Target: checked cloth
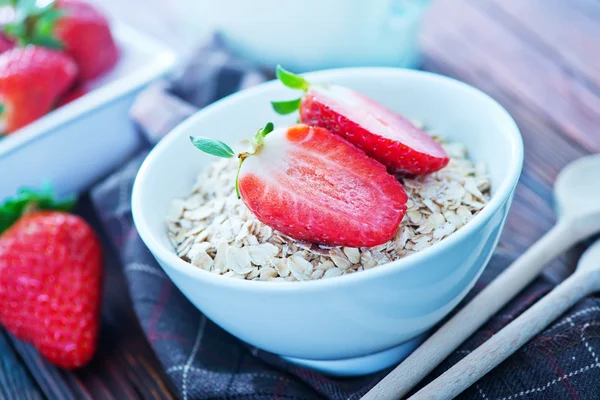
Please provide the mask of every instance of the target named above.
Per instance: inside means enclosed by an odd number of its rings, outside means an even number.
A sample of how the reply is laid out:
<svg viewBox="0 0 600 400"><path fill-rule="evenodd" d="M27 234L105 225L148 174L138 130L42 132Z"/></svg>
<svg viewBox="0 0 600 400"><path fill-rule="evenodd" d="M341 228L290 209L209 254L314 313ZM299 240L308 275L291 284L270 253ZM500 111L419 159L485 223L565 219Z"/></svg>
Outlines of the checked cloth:
<svg viewBox="0 0 600 400"><path fill-rule="evenodd" d="M131 113L149 139L148 148L92 190L92 198L106 230L120 253L136 313L148 339L182 399L286 399L295 400L324 399L357 400L390 371L385 371L364 377L348 379L331 378L286 362L275 356L253 348L231 336L209 320L184 297L166 276L140 239L132 222L130 206L131 189L136 174L150 147L175 125L203 106L236 91L263 81L266 77L261 71L230 54L216 36L211 42L199 49L184 69L169 80L151 87L140 96ZM600 298L591 297L582 301L545 331L461 395L459 399L512 400L600 399ZM553 284L546 278L540 277L456 351L425 380L430 380L444 371L486 340L553 288ZM467 300L483 288L512 260L499 250L492 260Z"/></svg>

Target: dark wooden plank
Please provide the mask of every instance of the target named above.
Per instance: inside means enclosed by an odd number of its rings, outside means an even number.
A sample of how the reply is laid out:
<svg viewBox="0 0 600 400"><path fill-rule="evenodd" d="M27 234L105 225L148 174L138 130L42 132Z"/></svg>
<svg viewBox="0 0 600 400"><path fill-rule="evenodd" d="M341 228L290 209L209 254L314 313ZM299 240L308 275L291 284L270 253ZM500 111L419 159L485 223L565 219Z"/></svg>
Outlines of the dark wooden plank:
<svg viewBox="0 0 600 400"><path fill-rule="evenodd" d="M31 345L9 336L13 345L18 352L29 372L35 380L41 391L46 398L60 400L90 399L86 392L77 388L73 383L71 374L55 367L41 357L35 348Z"/></svg>
<svg viewBox="0 0 600 400"><path fill-rule="evenodd" d="M576 142L590 152L600 152L600 133L597 128L600 117L600 97L595 89L563 69L551 56L530 43L526 42L499 14L490 15L482 8L481 3L489 3L490 0L473 1L463 0L440 0L435 3L424 33L423 42L426 51L431 53L434 60L452 63L458 69L474 78L477 83L485 89L509 91L512 100L522 104L537 115L538 119L550 121L568 139Z"/></svg>
<svg viewBox="0 0 600 400"><path fill-rule="evenodd" d="M42 399L43 397L37 385L29 374L24 365L22 360L13 347L7 333L0 328L0 399L16 399L33 400Z"/></svg>
<svg viewBox="0 0 600 400"><path fill-rule="evenodd" d="M521 37L522 41L529 42L540 51L546 53L556 64L575 76L586 81L600 89L600 18L600 3L596 1L534 0L499 0L487 1L471 0L471 4L484 10L494 18L501 18L504 25L508 27Z"/></svg>
<svg viewBox="0 0 600 400"><path fill-rule="evenodd" d="M470 1L456 0L439 0L434 7L425 28L423 42L426 55L425 68L456 77L484 90L502 103L514 116L522 130L526 149L525 166L523 177L507 226L508 237L515 242L515 251L521 252L545 231L553 219L551 189L554 179L561 168L569 162L591 151L600 149L600 141L595 139L600 116L597 112L586 114L568 105L560 98L563 91L571 93L580 103L589 100L590 104L600 104L600 98L579 82L570 77L554 65L552 60L541 54L529 43L520 41L518 35L503 24L501 19L494 19L472 5ZM589 126L588 130L575 130L575 126ZM532 213L531 204L535 204L536 211Z"/></svg>
<svg viewBox="0 0 600 400"><path fill-rule="evenodd" d="M570 142L563 139L559 133L552 134L552 127L543 123L533 124L539 118L528 110L522 105L510 100L510 95L499 89L492 87L448 64L441 64L437 61L427 60L425 65L428 69L461 78L479 87L486 86L485 90L502 103L504 103L520 125L524 138L526 149L526 156L524 169L511 214L507 222L507 231L514 231L517 235L504 235L508 239L521 244L515 248L516 253L521 251L544 232L550 225L554 219L553 203L551 195L553 182L560 168L570 161L586 153L583 149L571 146ZM537 146L535 135L545 131L548 137L541 146ZM552 147L562 150L561 155L557 154L550 157Z"/></svg>
<svg viewBox="0 0 600 400"><path fill-rule="evenodd" d="M173 390L169 387L170 381L149 345L134 313L118 255L103 232L99 221L88 197L81 199L77 212L87 219L100 234L104 248L105 262L105 275L103 291L102 327L97 354L89 365L75 372L75 377L92 395L93 399L173 399Z"/></svg>
<svg viewBox="0 0 600 400"><path fill-rule="evenodd" d="M600 26L589 27L589 17L584 17L580 9L573 10L560 2L536 0L437 0L424 27L423 42L426 69L455 77L482 89L503 104L515 118L522 131L525 147L525 162L522 176L500 245L514 255L520 254L549 229L555 219L553 207L552 187L559 170L571 161L591 152L600 152L600 92L596 86L600 79L597 64L581 65L586 58L591 58L590 49L586 44L565 50L560 46L570 46L579 36L572 31L571 23L559 23L557 16L565 7L569 9L570 16L578 14L578 21L588 18L583 25L600 33ZM568 275L574 266L571 252L554 263L548 272L556 280ZM548 43L553 38L559 40L564 33L566 37L557 43ZM528 20L534 21L531 28L526 26ZM568 4L581 3L577 0Z"/></svg>
<svg viewBox="0 0 600 400"><path fill-rule="evenodd" d="M570 7L586 17L591 20L600 23L600 5L597 0L577 0L575 1L563 1L565 6ZM560 2L560 0L552 0L555 2Z"/></svg>

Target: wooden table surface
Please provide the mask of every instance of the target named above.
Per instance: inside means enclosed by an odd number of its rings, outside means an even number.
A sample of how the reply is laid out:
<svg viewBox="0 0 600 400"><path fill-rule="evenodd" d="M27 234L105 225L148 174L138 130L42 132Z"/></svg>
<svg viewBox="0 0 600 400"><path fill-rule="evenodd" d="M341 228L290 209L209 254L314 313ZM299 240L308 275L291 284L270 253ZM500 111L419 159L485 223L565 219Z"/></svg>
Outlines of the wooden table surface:
<svg viewBox="0 0 600 400"><path fill-rule="evenodd" d="M552 184L559 170L569 162L586 154L600 152L600 2L593 0L436 0L423 29L424 69L457 78L483 90L503 104L519 123L525 142L525 166L510 215L499 246L517 256L550 228L555 218L552 206ZM40 360L35 351L0 330L0 347L10 349L0 354L0 399L76 398L113 399L162 399L174 397L170 384L140 330L129 300L117 258L107 244L107 266L101 340L97 356L87 367L72 373L57 370ZM180 1L168 2L160 0L105 0L100 3L122 19L170 43L182 52L192 43L174 28L171 6ZM570 272L578 254L576 249L553 264L549 275L558 280ZM95 217L88 201L83 199L81 209L83 214L94 222ZM144 12L136 12L138 5Z"/></svg>

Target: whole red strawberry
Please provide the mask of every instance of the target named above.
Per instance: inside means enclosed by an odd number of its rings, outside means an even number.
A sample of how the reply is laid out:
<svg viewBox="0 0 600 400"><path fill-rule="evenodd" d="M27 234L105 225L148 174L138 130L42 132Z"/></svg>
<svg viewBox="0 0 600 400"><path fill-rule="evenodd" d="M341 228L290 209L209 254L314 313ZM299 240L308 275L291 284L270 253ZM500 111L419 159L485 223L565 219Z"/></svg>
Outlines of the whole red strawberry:
<svg viewBox="0 0 600 400"><path fill-rule="evenodd" d="M82 81L94 79L112 69L119 57L119 51L111 33L109 24L105 16L93 6L80 0L56 0L55 8L63 14L57 21L53 31L54 38L64 46L64 50L74 58L79 68L79 76Z"/></svg>
<svg viewBox="0 0 600 400"><path fill-rule="evenodd" d="M32 44L64 51L74 59L79 69L79 80L84 82L98 77L113 68L119 57L119 51L111 33L109 24L105 16L93 6L81 0L55 0L38 5L37 2L12 0L18 12L18 19L5 27L5 32L21 44Z"/></svg>
<svg viewBox="0 0 600 400"><path fill-rule="evenodd" d="M257 132L253 142L253 152L238 155L241 161L237 187L242 200L261 222L295 239L340 246L361 247L370 247L383 244L394 236L405 213L407 197L400 183L386 171L384 166L344 139L324 129L300 124L272 131L272 124ZM223 157L233 157L234 153L226 144L209 139L196 137L191 139L196 147L208 153Z"/></svg>
<svg viewBox="0 0 600 400"><path fill-rule="evenodd" d="M359 93L344 87L333 85L312 85L303 78L293 74L278 66L277 75L284 84L291 88L304 90L306 95L296 100L272 103L275 110L283 115L299 109L301 122L311 125L322 127L343 137L388 167L393 172L402 172L415 175L431 173L445 167L449 161L449 157L440 145L429 135L402 116Z"/></svg>
<svg viewBox="0 0 600 400"><path fill-rule="evenodd" d="M73 61L68 55L51 49L34 46L28 46L24 48L14 48L0 55L0 132L5 134L10 133L36 120L51 110L54 103L75 81L77 74L77 67Z"/></svg>
<svg viewBox="0 0 600 400"><path fill-rule="evenodd" d="M95 351L99 322L100 294L102 270L102 257L100 244L95 234L83 219L67 212L46 210L29 212L21 217L0 236L0 323L10 332L20 339L30 342L52 363L63 368L75 368L83 366L91 359Z"/></svg>

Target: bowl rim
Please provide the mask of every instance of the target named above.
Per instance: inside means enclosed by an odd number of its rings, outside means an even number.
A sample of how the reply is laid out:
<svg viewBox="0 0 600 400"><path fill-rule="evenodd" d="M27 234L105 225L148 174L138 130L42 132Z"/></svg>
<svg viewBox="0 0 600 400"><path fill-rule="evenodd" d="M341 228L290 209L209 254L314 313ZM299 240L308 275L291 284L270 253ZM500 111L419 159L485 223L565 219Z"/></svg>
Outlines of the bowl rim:
<svg viewBox="0 0 600 400"><path fill-rule="evenodd" d="M433 246L405 257L359 273L340 276L333 279L323 279L295 282L281 282L255 281L226 277L195 267L181 259L159 239L158 233L152 231L144 216L141 195L143 185L149 181L148 171L159 155L168 150L170 143L195 126L205 115L218 112L235 102L240 102L269 90L280 82L273 80L228 96L202 109L176 127L152 149L142 164L134 181L131 204L134 223L142 240L154 256L166 262L170 267L191 278L218 286L261 292L267 291L284 292L312 291L376 279L391 272L418 266L423 260L452 246L463 238L482 226L509 199L519 180L523 163L523 142L518 126L510 114L492 97L470 85L452 78L429 72L386 67L359 67L330 69L303 74L307 78L317 80L335 80L336 78L369 75L400 75L404 78L426 79L435 81L439 84L456 86L463 90L469 91L486 100L499 111L507 125L505 130L511 149L511 162L506 171L507 175L484 209L459 230Z"/></svg>

